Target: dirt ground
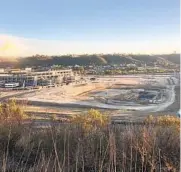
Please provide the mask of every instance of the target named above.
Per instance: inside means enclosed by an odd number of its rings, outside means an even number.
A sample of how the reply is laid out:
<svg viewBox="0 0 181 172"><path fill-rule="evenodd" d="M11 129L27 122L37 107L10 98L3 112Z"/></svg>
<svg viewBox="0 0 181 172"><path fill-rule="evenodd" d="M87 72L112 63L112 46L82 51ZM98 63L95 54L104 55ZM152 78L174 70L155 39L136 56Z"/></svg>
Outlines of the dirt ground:
<svg viewBox="0 0 181 172"><path fill-rule="evenodd" d="M158 116L167 115L171 115L175 116L180 107L180 86L176 86L175 89L176 95L175 102L166 109L164 111L158 112L151 112L149 113L137 111L132 111L116 110L112 110L98 109L102 112L110 115L113 121L120 121L124 122L130 121L135 122L144 120L148 115ZM26 111L30 116L32 115L36 116L36 119L50 119L53 114L56 114L58 118L67 119L76 114L87 113L87 111L91 108L75 108L55 106L46 106L48 107L42 106L28 106L26 107Z"/></svg>
<svg viewBox="0 0 181 172"><path fill-rule="evenodd" d="M45 88L38 91L25 94L21 94L18 98L25 98L29 99L34 98L34 100L42 100L42 103L38 103L33 105L28 105L25 110L27 114L34 117L34 118L42 120L43 119L50 119L54 115L58 116L58 118L68 118L73 115L82 113L86 113L90 108L86 107L72 106L63 106L56 103L57 97L59 102L67 102L72 99L79 101L80 100L82 101L89 97L91 91L100 91L100 90L112 87L115 88L121 87L128 88L138 87L143 87L140 82L140 78L103 78L105 79L100 78L97 82L73 86L71 85L63 87L51 88ZM99 108L100 111L105 112L111 116L115 120L128 120L135 121L144 119L148 115L152 114L153 115L162 115L169 114L174 115L179 110L180 106L180 86L175 86L176 97L174 103L164 110L164 111L148 113L144 112L136 111L123 110L103 109ZM54 105L51 106L47 103L43 102L43 100L55 100ZM8 92L8 96L12 96ZM5 95L6 97L6 92Z"/></svg>

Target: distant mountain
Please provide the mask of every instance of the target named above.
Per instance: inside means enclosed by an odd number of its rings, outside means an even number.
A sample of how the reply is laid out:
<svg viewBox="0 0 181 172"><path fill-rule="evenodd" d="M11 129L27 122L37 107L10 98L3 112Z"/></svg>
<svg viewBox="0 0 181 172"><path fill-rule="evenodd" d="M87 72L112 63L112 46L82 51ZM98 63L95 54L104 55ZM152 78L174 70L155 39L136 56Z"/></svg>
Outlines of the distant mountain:
<svg viewBox="0 0 181 172"><path fill-rule="evenodd" d="M104 54L99 55L96 54L92 55L72 55L52 56L36 55L34 56L22 58L4 58L0 57L0 67L10 66L14 65L16 67L37 66L48 66L57 64L66 66L71 65L99 65L118 64L128 64L133 63L138 65L145 64L149 65L158 64L176 65L180 64L180 54L176 54L158 55L135 55L131 54L127 55L123 54L108 54L104 55Z"/></svg>

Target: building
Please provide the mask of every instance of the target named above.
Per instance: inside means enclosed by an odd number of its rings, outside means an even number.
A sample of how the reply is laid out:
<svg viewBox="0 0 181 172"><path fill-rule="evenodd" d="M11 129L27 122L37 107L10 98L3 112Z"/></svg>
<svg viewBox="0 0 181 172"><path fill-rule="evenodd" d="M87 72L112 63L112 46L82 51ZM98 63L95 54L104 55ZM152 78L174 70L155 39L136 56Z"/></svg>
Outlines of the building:
<svg viewBox="0 0 181 172"><path fill-rule="evenodd" d="M0 74L0 81L6 83L11 83L15 82L20 84L20 86L24 85L25 82L25 86L47 85L52 84L57 84L61 83L66 79L64 78L69 78L73 76L74 76L72 70L70 69L66 70L53 70L37 72L33 72L30 70L22 70L18 72L5 72Z"/></svg>

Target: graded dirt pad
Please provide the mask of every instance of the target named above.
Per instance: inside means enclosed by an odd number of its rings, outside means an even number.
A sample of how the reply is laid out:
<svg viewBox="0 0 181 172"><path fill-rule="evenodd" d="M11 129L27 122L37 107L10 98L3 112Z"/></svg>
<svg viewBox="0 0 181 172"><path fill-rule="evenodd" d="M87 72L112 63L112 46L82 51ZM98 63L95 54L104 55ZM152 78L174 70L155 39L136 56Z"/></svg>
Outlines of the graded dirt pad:
<svg viewBox="0 0 181 172"><path fill-rule="evenodd" d="M34 93L32 93L21 96L21 98L26 98L31 100L31 98L35 100L44 100L61 101L66 101L64 102L71 100L71 99L76 97L77 98L84 95L89 92L93 90L105 89L106 87L106 85L101 83L95 83L97 84L89 83L91 84L78 85L74 86L74 85L63 86L54 88L44 88Z"/></svg>
<svg viewBox="0 0 181 172"><path fill-rule="evenodd" d="M89 95L88 93L92 91L99 91L110 87L115 84L119 84L123 83L126 84L133 85L138 83L137 78L134 79L130 78L118 78L114 79L110 78L99 78L97 82L95 83L88 82L87 84L75 85L69 85L53 88L44 88L34 93L27 94L20 97L31 101L33 100L36 101L40 101L44 102L47 100L48 102L52 101L53 102L59 103L62 102L67 103L80 100L89 99Z"/></svg>
<svg viewBox="0 0 181 172"><path fill-rule="evenodd" d="M151 104L148 108L143 106L138 107L139 103L135 102L136 107L133 107L135 103L129 104L117 104L117 102L114 106L114 103L109 97L117 96L116 99L123 99L124 101L128 101L132 98L136 99L136 95L133 95L127 91L129 91L130 90L118 89L109 89L116 84L122 84L126 84L132 87L133 87L135 83L138 87L138 83L142 82L145 83L149 82L146 79L150 80L150 78L140 78L136 76L135 78L127 76L127 78L121 77L114 78L114 77L110 78L106 77L100 77L98 78L96 83L87 82L87 84L75 85L69 85L60 87L52 88L44 88L40 90L35 93L23 95L23 96L19 98L24 98L30 101L35 103L36 102L40 104L45 103L47 106L47 103L64 106L75 107L75 106L80 107L100 108L113 109L122 109L120 108L127 109L134 109L139 110L143 109L145 110L149 109L150 110L157 106L155 105ZM166 92L168 99L169 97L169 102L161 107L159 107L159 110L161 110L167 106L168 104L168 106L174 101L174 97L173 92L174 92L174 88L171 84L169 87ZM159 88L158 89L168 84L168 81L169 77L165 78L164 77L158 78L157 76L156 80L157 79L158 80L156 84L149 81L151 86L151 83L153 87L157 86ZM100 91L100 95L98 95L99 99L105 98L111 101L111 104L108 105L107 103L103 102L96 101L95 97L92 93ZM124 92L128 92L129 93L121 93L122 91ZM119 97L120 93L122 97ZM155 78L153 78L154 81L156 79ZM147 84L146 83L145 88L146 88ZM145 80L143 81L140 80ZM132 90L134 89L129 89Z"/></svg>

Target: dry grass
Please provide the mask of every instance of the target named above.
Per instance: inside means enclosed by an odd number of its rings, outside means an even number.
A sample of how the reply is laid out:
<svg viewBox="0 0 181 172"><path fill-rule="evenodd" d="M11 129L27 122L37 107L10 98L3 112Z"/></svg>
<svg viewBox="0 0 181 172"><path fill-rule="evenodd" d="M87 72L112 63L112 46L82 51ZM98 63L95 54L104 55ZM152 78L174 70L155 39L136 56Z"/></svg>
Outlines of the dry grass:
<svg viewBox="0 0 181 172"><path fill-rule="evenodd" d="M13 122L14 123L18 123L20 124L23 120L27 118L28 116L24 113L23 106L18 105L15 100L11 100L9 101L4 103L0 103L0 124L5 123Z"/></svg>
<svg viewBox="0 0 181 172"><path fill-rule="evenodd" d="M47 129L40 129L37 131L30 126L25 126L21 123L4 123L0 125L0 171L27 172L80 172L78 171L87 172L155 172L159 171L166 172L171 171L175 172L179 171L180 151L180 147L179 136L180 130L174 128L179 124L176 122L170 122L165 125L163 121L169 117L162 117L162 119L154 119L157 121L161 121L158 126L156 123L152 123L152 119L149 119L146 123L141 126L135 125L111 125L107 117L95 110L90 110L87 115L78 116L73 119L70 124L56 126L52 123L51 127Z"/></svg>

